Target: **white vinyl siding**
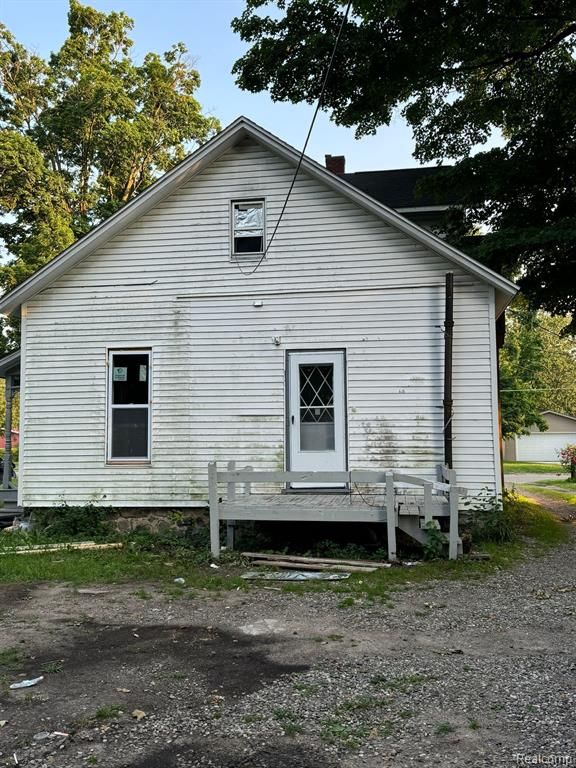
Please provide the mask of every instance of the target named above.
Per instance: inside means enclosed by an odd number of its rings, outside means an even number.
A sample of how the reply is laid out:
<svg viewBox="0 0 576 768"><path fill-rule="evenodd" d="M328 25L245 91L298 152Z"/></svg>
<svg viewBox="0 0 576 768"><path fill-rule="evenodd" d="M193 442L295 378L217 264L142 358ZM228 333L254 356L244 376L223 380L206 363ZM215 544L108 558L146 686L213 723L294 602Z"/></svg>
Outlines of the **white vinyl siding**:
<svg viewBox="0 0 576 768"><path fill-rule="evenodd" d="M286 350L346 349L349 465L354 468L395 466L430 474L442 459L442 386L444 277L448 268L455 272L454 421L454 459L460 482L473 488L496 487L497 461L494 454L492 376L489 333L491 293L482 283L315 180L299 175L283 221L265 261L253 275L245 276L230 258L230 201L265 199L268 228L275 224L293 174L292 166L255 143L246 142L225 153L211 166L27 304L24 359L28 362L23 380L25 460L20 468L22 505L29 506L100 499L103 503L125 506L187 506L206 499L207 461L232 459L264 469L284 466L284 383ZM106 464L106 352L107 348L154 348L151 386L154 417L151 466L111 466Z"/></svg>

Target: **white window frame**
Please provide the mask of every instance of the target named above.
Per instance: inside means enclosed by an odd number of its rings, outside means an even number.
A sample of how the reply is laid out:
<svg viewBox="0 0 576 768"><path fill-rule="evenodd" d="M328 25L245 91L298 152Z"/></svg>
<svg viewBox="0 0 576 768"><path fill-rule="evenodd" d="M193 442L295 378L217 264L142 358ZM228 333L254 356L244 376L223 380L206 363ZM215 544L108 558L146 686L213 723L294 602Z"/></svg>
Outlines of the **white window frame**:
<svg viewBox="0 0 576 768"><path fill-rule="evenodd" d="M230 205L230 248L232 259L251 259L261 257L265 251L266 245L266 205L265 198L261 197L233 199ZM262 206L262 247L260 251L240 252L236 252L235 247L236 232L235 227L235 218L234 213L236 205L245 205L247 204L258 204Z"/></svg>
<svg viewBox="0 0 576 768"><path fill-rule="evenodd" d="M135 348L125 349L109 348L107 352L107 365L108 369L107 384L107 445L106 464L151 464L152 411L152 348ZM113 361L115 355L135 356L148 355L148 404L131 404L113 405ZM131 408L147 409L148 413L147 428L147 456L131 457L118 457L112 455L112 446L113 424L112 414L114 409L133 409Z"/></svg>

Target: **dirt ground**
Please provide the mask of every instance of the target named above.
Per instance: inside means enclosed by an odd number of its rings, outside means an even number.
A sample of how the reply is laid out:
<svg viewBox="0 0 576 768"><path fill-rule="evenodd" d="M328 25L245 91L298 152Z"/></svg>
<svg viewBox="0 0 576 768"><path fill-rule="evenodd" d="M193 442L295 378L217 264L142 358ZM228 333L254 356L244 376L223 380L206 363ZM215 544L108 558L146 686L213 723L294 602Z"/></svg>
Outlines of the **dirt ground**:
<svg viewBox="0 0 576 768"><path fill-rule="evenodd" d="M263 588L219 594L170 595L143 584L76 589L67 585L0 586L0 650L20 649L20 658L5 656L0 703L0 765L69 768L94 765L116 768L241 768L347 768L428 765L469 766L520 765L518 755L565 758L571 761L544 764L575 765L576 600L575 535L569 543L487 578L415 586L407 582L388 604L342 601L342 596L325 593L300 595ZM44 680L30 689L8 690L8 683L43 674Z"/></svg>

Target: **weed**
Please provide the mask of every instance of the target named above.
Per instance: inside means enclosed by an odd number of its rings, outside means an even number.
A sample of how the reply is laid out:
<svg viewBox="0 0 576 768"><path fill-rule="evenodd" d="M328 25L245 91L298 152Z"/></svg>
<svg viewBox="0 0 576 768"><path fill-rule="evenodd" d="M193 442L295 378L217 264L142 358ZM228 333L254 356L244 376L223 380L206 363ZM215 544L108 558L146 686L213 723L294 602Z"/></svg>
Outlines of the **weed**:
<svg viewBox="0 0 576 768"><path fill-rule="evenodd" d="M116 719L123 711L121 706L113 704L109 705L104 705L97 709L94 716L98 720Z"/></svg>
<svg viewBox="0 0 576 768"><path fill-rule="evenodd" d="M42 672L48 674L55 674L60 673L63 669L63 660L56 660L52 661L46 663L41 669Z"/></svg>
<svg viewBox="0 0 576 768"><path fill-rule="evenodd" d="M0 650L0 672L5 673L18 672L21 668L25 657L22 651L16 648L8 648Z"/></svg>
<svg viewBox="0 0 576 768"><path fill-rule="evenodd" d="M282 723L282 727L285 735L288 736L294 736L304 732L303 726L297 723L289 721Z"/></svg>
<svg viewBox="0 0 576 768"><path fill-rule="evenodd" d="M342 711L365 711L381 707L385 703L382 699L366 696L362 696L344 702L338 709Z"/></svg>
<svg viewBox="0 0 576 768"><path fill-rule="evenodd" d="M424 560L433 560L442 558L444 556L446 547L446 540L445 536L434 521L429 521L424 527L427 536L427 540L423 547Z"/></svg>
<svg viewBox="0 0 576 768"><path fill-rule="evenodd" d="M454 726L447 722L443 722L438 725L435 731L437 735L446 735L455 731Z"/></svg>
<svg viewBox="0 0 576 768"><path fill-rule="evenodd" d="M356 601L354 597L350 596L343 598L338 604L338 608L347 608L352 607L355 605Z"/></svg>
<svg viewBox="0 0 576 768"><path fill-rule="evenodd" d="M407 692L411 686L420 685L435 680L435 678L431 676L418 674L413 674L389 680L381 675L373 676L369 681L374 685L378 685L381 687L392 691Z"/></svg>
<svg viewBox="0 0 576 768"><path fill-rule="evenodd" d="M141 588L132 593L134 594L133 595L143 600L148 600L152 599L152 595L147 591L145 589Z"/></svg>
<svg viewBox="0 0 576 768"><path fill-rule="evenodd" d="M262 721L263 717L259 715L255 714L248 714L243 717L243 719L244 723L249 724L258 723Z"/></svg>
<svg viewBox="0 0 576 768"><path fill-rule="evenodd" d="M399 712L399 716L404 719L408 719L414 716L415 713L411 710L402 710Z"/></svg>
<svg viewBox="0 0 576 768"><path fill-rule="evenodd" d="M79 537L107 537L113 532L110 520L114 513L113 508L91 503L80 506L68 505L64 500L61 505L43 508L37 508L32 511L32 517L35 531L51 538L60 538L64 537L68 540Z"/></svg>
<svg viewBox="0 0 576 768"><path fill-rule="evenodd" d="M277 708L273 710L273 714L276 719L280 721L291 720L297 720L298 716L293 712L291 710L283 708Z"/></svg>
<svg viewBox="0 0 576 768"><path fill-rule="evenodd" d="M319 688L318 685L311 684L305 683L294 683L294 689L304 694L312 696L317 692Z"/></svg>
<svg viewBox="0 0 576 768"><path fill-rule="evenodd" d="M323 721L320 736L323 741L329 744L336 745L342 745L351 748L356 748L369 733L369 728L365 725L344 723L336 719L331 718Z"/></svg>
<svg viewBox="0 0 576 768"><path fill-rule="evenodd" d="M475 719L473 718L468 720L468 725L470 729L475 731L480 729L480 723Z"/></svg>
<svg viewBox="0 0 576 768"><path fill-rule="evenodd" d="M327 639L334 642L339 642L343 640L345 636L338 634L329 634L328 636L327 634Z"/></svg>

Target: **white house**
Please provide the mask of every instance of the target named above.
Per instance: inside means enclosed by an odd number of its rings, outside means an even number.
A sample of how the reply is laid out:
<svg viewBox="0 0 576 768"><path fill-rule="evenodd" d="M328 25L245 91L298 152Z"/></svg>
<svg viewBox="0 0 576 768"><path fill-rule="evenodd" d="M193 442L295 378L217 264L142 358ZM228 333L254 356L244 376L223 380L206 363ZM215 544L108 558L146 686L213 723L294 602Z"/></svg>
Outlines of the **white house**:
<svg viewBox="0 0 576 768"><path fill-rule="evenodd" d="M459 485L500 492L500 473L495 322L517 291L514 285L306 157L273 240L268 250L300 153L252 122L240 117L133 201L0 300L1 313L21 313L21 437L18 502L24 508L93 501L120 507L195 507L207 502L207 462L235 460L262 470L330 470L395 468L434 479L437 465L444 463L445 301L446 273L454 274L454 302L451 444Z"/></svg>
<svg viewBox="0 0 576 768"><path fill-rule="evenodd" d="M548 427L547 431L540 432L536 426L531 426L529 435L515 436L505 442L504 457L507 461L554 463L558 463L560 450L564 448L569 444L576 444L576 417L548 410L540 413Z"/></svg>

